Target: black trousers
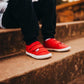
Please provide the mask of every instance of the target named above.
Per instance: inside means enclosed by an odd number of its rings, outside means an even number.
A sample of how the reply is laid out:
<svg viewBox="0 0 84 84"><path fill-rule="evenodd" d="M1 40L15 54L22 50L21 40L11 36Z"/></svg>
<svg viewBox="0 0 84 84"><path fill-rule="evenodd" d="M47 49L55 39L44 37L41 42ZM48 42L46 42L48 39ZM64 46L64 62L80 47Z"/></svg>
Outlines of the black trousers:
<svg viewBox="0 0 84 84"><path fill-rule="evenodd" d="M37 2L32 3L32 0L9 0L7 9L6 10L3 15L2 21L2 25L7 28L19 28L17 27L21 28L22 32L24 36L24 42L25 40L27 44L29 44L37 40L38 33L39 29L38 21L40 20L42 24L42 31L43 39L45 40L47 38L53 38L55 33L56 21L56 0L40 0Z"/></svg>

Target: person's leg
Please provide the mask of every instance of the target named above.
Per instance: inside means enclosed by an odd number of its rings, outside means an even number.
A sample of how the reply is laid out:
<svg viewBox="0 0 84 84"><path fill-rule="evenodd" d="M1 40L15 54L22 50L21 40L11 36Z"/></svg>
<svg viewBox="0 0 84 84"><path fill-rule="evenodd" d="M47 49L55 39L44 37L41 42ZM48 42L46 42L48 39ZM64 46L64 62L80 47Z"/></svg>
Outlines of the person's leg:
<svg viewBox="0 0 84 84"><path fill-rule="evenodd" d="M39 29L38 22L33 6L32 0L10 0L7 8L3 16L3 21L2 19L3 25L4 26L8 28L20 27L22 30L23 36L24 34L24 39L26 43L26 54L34 58L39 59L43 59L51 57L53 55L45 48L44 47L38 40L37 42L38 31ZM7 19L8 21L8 22L6 21ZM13 22L10 21L14 20L13 21Z"/></svg>
<svg viewBox="0 0 84 84"><path fill-rule="evenodd" d="M34 7L37 15L38 16L38 20L39 18L42 24L42 30L43 38L44 40L48 38L54 38L55 31L56 25L56 0L39 0L39 2L34 3Z"/></svg>
<svg viewBox="0 0 84 84"><path fill-rule="evenodd" d="M48 50L61 51L66 51L71 49L71 47L64 44L59 41L58 41L55 39L54 38L55 31L56 25L56 0L39 0L39 2L38 3L34 3L34 7L36 11L36 13L38 17L38 19L40 19L42 23L42 32L44 41L44 45L47 49L48 47Z"/></svg>
<svg viewBox="0 0 84 84"><path fill-rule="evenodd" d="M7 5L4 12L2 16L2 25L6 28L10 28L8 29L13 28L19 28L19 26L17 22L17 19L16 21L11 12L11 9L9 5L10 5L10 3L8 4ZM12 7L13 7L13 6L12 5Z"/></svg>
<svg viewBox="0 0 84 84"><path fill-rule="evenodd" d="M38 32L39 28L37 18L35 12L33 8L32 0L9 0L7 9L6 10L3 15L2 23L4 27L9 28L13 28L18 27L22 29L22 32L24 36L24 39L27 44L31 44L33 42L37 40Z"/></svg>

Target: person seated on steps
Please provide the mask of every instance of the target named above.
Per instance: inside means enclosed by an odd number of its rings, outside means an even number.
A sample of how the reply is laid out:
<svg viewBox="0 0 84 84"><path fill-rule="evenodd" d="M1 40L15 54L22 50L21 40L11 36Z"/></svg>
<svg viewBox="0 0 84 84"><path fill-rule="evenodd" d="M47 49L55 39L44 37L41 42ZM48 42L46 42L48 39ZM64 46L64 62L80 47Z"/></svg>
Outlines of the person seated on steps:
<svg viewBox="0 0 84 84"><path fill-rule="evenodd" d="M24 40L26 43L26 54L32 57L37 59L41 59L50 58L52 56L51 52L47 51L49 50L60 51L67 51L71 49L71 47L62 43L54 38L54 34L57 32L55 32L56 24L56 0L9 0L8 3L8 5L5 12L4 13L2 19L2 25L6 28L21 28L21 30L24 36ZM42 27L41 31L43 36L44 44L42 44L38 41L37 36L38 36L39 26L38 21L41 21L42 25Z"/></svg>

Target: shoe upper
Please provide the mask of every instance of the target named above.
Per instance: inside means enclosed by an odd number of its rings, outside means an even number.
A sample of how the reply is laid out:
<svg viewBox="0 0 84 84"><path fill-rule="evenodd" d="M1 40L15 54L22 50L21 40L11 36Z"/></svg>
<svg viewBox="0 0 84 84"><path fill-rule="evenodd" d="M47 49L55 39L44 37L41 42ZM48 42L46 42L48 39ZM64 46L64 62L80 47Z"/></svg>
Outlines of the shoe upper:
<svg viewBox="0 0 84 84"><path fill-rule="evenodd" d="M45 41L44 42L44 46L47 48L59 49L63 49L68 47L70 46L63 44L65 43L62 43L59 41L53 38L51 38Z"/></svg>
<svg viewBox="0 0 84 84"><path fill-rule="evenodd" d="M39 41L36 41L31 44L29 45L26 45L26 51L29 53L37 55L45 55L51 53L45 48L44 47Z"/></svg>

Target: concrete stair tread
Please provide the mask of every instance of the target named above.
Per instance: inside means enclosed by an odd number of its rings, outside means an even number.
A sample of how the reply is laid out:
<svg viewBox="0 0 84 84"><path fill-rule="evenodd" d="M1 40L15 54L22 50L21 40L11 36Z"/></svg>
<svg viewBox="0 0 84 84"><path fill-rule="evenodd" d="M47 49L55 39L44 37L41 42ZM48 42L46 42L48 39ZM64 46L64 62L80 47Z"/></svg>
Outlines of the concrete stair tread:
<svg viewBox="0 0 84 84"><path fill-rule="evenodd" d="M52 58L43 60L37 60L25 55L21 55L17 56L4 59L1 59L0 62L0 82L6 80L10 79L11 78L17 77L25 74L37 69L41 68L45 66L50 65L54 63L56 63L62 60L63 58L64 60L67 56L67 58L71 56L76 53L84 51L84 38L80 38L78 39L72 40L68 42L65 42L69 45L73 47L72 48L71 51L67 52L52 52L53 55Z"/></svg>
<svg viewBox="0 0 84 84"><path fill-rule="evenodd" d="M56 10L58 10L71 6L76 5L82 2L83 4L84 1L82 0L80 1L72 2L59 5L56 7Z"/></svg>
<svg viewBox="0 0 84 84"><path fill-rule="evenodd" d="M67 22L61 23L57 23L56 26L60 26L67 25L65 26L70 25L79 24L84 23L84 21L76 21L72 22Z"/></svg>
<svg viewBox="0 0 84 84"><path fill-rule="evenodd" d="M17 28L15 28L11 29L13 28L9 29L0 29L0 34L3 33L13 32L21 30L20 28L15 29Z"/></svg>

